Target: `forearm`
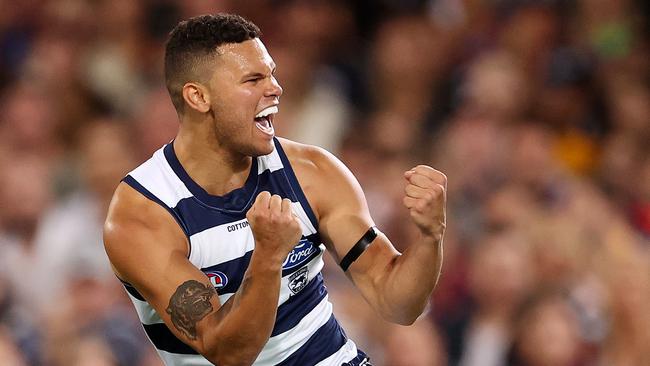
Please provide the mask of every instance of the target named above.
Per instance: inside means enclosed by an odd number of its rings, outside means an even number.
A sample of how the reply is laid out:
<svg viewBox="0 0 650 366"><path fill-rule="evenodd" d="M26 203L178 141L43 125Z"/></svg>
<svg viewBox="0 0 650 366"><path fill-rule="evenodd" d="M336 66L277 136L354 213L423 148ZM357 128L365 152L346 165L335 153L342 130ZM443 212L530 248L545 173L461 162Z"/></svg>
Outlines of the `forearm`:
<svg viewBox="0 0 650 366"><path fill-rule="evenodd" d="M281 275L281 265L253 252L250 264L238 291L216 312L212 314L213 319L208 322L204 339L205 356L212 361L220 365L248 365L252 364L270 337L274 325L277 308Z"/></svg>
<svg viewBox="0 0 650 366"><path fill-rule="evenodd" d="M388 320L402 324L411 324L424 311L438 280L441 270L443 256L442 235L437 238L423 236L407 248L402 255L395 257L386 268L384 279L375 284L381 314Z"/></svg>

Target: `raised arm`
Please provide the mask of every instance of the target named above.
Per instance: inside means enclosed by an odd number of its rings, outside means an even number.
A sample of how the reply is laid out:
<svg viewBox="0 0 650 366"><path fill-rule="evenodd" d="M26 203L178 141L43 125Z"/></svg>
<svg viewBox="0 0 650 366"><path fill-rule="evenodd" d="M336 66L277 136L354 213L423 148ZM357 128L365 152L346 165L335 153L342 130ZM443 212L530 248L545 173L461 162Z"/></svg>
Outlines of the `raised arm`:
<svg viewBox="0 0 650 366"><path fill-rule="evenodd" d="M353 262L346 272L367 301L386 320L401 324L412 324L424 310L439 277L442 261L442 243L445 227L446 176L428 166L417 166L396 179L405 179L405 193L404 204L410 211L411 218L421 231L420 239L414 242L400 255L386 236L380 233L357 260ZM319 230L328 249L339 262L374 223L369 213L363 192L358 182L348 168L335 157L322 149L303 146L293 148L296 160L306 156L312 164L298 173L302 185L308 187L308 197L319 218Z"/></svg>
<svg viewBox="0 0 650 366"><path fill-rule="evenodd" d="M144 197L123 182L117 189L110 207L104 230L104 240L107 253L117 276L133 285L154 308L171 331L180 339L212 362L219 365L251 365L270 336L274 324L278 301L282 262L295 243L300 239L300 225L291 214L290 203L265 192L260 193L247 216L256 241L256 247L240 288L225 304L220 304L216 291L206 276L187 260L188 248L187 239L170 214L162 207Z"/></svg>

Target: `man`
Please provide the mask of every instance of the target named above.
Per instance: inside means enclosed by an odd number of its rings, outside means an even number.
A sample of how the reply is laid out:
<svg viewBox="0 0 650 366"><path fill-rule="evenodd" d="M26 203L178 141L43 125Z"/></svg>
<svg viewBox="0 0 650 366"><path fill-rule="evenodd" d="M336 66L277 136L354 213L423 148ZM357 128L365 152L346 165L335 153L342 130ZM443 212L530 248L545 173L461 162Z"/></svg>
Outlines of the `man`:
<svg viewBox="0 0 650 366"><path fill-rule="evenodd" d="M440 272L445 221L445 175L427 166L418 166L405 173L406 185L404 203L423 235L400 256L386 237L374 229L361 188L347 168L325 150L274 137L273 123L282 89L274 77L275 65L259 37L259 28L237 15L199 16L179 24L170 35L165 54L165 81L180 119L180 130L174 141L157 151L152 158L130 173L117 188L108 213L104 235L106 250L117 275L124 283L150 339L167 365L326 365L370 365L367 356L347 338L334 317L320 272L325 248L329 250L375 310L386 319L401 324L412 324L425 308Z"/></svg>

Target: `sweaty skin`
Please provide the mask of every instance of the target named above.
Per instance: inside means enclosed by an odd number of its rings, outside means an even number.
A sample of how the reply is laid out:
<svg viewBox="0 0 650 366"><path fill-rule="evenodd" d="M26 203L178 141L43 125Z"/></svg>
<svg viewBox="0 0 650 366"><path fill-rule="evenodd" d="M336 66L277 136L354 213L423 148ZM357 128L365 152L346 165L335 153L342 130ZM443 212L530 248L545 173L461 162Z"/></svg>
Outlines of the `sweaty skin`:
<svg viewBox="0 0 650 366"><path fill-rule="evenodd" d="M246 216L255 241L255 248L240 288L228 301L222 304L208 278L187 259L189 248L187 238L177 223L165 209L122 182L114 194L104 228L104 241L107 253L117 276L135 287L156 311L174 335L192 347L213 363L221 365L249 365L253 363L271 335L276 316L283 262L301 236L300 224L292 212L290 201L261 191ZM221 195L244 185L253 157L271 153L274 147L272 136L256 127L254 117L261 111L278 103L283 90L274 77L275 65L261 41L257 39L220 46L216 55L205 72L212 75L205 80L185 83L182 92L185 105L174 147L179 160L192 179L212 195ZM405 185L404 205L423 235L400 254L382 233L348 269L347 274L373 308L387 320L402 324L412 324L425 308L439 276L442 259L442 240L445 228L446 177L431 167L420 165L404 173ZM339 261L373 223L361 188L351 172L335 157L322 149L280 139L303 190L319 221L319 231L330 253Z"/></svg>
<svg viewBox="0 0 650 366"><path fill-rule="evenodd" d="M404 204L409 211L412 219L422 232L421 237L400 254L385 235L380 234L357 260L349 267L347 274L371 306L386 320L405 325L411 325L423 311L438 280L442 263L442 240L446 224L445 206L446 200L446 176L431 167L420 165L404 173L405 189ZM319 230L329 252L339 261L374 223L370 215L363 192L357 180L347 167L331 154L321 148L300 144L284 139L280 139L305 194L319 221Z"/></svg>

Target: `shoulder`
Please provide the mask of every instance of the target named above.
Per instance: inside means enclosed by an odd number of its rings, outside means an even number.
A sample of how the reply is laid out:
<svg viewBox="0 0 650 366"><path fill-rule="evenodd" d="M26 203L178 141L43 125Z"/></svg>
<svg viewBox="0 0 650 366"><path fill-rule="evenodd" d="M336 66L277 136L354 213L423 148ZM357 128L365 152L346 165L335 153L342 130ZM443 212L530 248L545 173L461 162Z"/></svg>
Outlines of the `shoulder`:
<svg viewBox="0 0 650 366"><path fill-rule="evenodd" d="M320 147L302 144L286 139L279 140L308 199L319 215L330 210L335 205L343 206L359 201L358 198L363 196L362 190L356 178L343 162L331 153Z"/></svg>
<svg viewBox="0 0 650 366"><path fill-rule="evenodd" d="M140 224L145 225L160 216L164 209L158 204L152 201L126 183L121 182L114 193L109 208L105 224L105 230L112 230L119 229L122 225L131 224L129 225Z"/></svg>
<svg viewBox="0 0 650 366"><path fill-rule="evenodd" d="M130 254L139 253L146 253L153 250L176 250L187 251L186 237L171 215L162 206L146 197L122 181L118 186L110 203L103 229L104 245L110 260L119 275L120 262L124 261Z"/></svg>
<svg viewBox="0 0 650 366"><path fill-rule="evenodd" d="M325 149L315 146L300 143L283 138L278 139L294 170L297 170L297 173L316 174L322 174L334 170L340 169L344 166L337 157Z"/></svg>

